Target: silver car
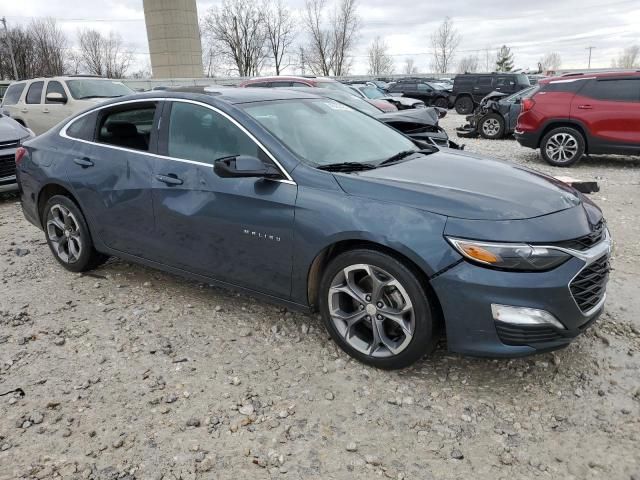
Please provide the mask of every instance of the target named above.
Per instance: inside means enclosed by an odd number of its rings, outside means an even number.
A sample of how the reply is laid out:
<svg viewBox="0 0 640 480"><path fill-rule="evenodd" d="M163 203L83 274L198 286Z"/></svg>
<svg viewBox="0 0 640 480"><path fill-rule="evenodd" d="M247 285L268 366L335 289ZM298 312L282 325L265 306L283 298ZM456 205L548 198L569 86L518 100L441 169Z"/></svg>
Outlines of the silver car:
<svg viewBox="0 0 640 480"><path fill-rule="evenodd" d="M7 116L0 113L0 192L17 191L16 176L15 151L24 141L34 137L33 132Z"/></svg>

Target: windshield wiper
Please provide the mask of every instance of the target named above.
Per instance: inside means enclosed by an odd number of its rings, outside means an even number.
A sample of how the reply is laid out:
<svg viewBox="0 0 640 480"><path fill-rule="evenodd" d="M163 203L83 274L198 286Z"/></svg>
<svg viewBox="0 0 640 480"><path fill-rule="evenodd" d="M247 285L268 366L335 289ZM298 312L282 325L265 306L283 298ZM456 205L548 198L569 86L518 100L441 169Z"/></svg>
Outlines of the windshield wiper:
<svg viewBox="0 0 640 480"><path fill-rule="evenodd" d="M419 150L410 150L402 151L388 158L377 165L377 167L383 166L398 162L409 156L416 154L430 154L435 152L437 150L425 149Z"/></svg>
<svg viewBox="0 0 640 480"><path fill-rule="evenodd" d="M375 169L377 166L370 164L366 163L352 162L343 162L339 163L334 163L315 167L321 170L339 172L344 172L359 171Z"/></svg>

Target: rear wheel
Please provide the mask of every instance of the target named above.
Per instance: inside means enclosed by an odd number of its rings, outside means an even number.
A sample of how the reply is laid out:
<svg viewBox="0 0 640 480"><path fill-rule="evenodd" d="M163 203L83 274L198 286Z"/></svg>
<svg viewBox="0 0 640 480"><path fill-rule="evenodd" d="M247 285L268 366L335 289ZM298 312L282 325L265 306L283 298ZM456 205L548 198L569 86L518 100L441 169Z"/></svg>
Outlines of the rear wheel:
<svg viewBox="0 0 640 480"><path fill-rule="evenodd" d="M473 112L474 106L473 100L468 96L463 96L457 98L454 106L457 113L465 115Z"/></svg>
<svg viewBox="0 0 640 480"><path fill-rule="evenodd" d="M504 118L500 115L495 113L491 113L483 117L480 121L478 127L479 134L484 138L489 139L499 139L504 136L505 126Z"/></svg>
<svg viewBox="0 0 640 480"><path fill-rule="evenodd" d="M66 269L73 272L81 272L93 269L106 261L109 257L96 251L91 238L86 221L81 211L71 199L65 196L57 195L49 199L44 207L43 221L47 242L56 260Z"/></svg>
<svg viewBox="0 0 640 480"><path fill-rule="evenodd" d="M448 109L449 103L447 99L442 97L435 100L433 105L436 107L447 109Z"/></svg>
<svg viewBox="0 0 640 480"><path fill-rule="evenodd" d="M395 258L374 250L360 249L341 254L331 261L324 272L320 289L320 307L324 323L335 342L350 355L364 363L383 369L394 369L406 367L432 351L435 345L434 323L430 304L424 290L415 274Z"/></svg>
<svg viewBox="0 0 640 480"><path fill-rule="evenodd" d="M581 133L576 129L569 127L560 127L552 130L545 135L542 140L540 146L541 156L551 165L562 167L568 167L578 162L585 152L585 140Z"/></svg>

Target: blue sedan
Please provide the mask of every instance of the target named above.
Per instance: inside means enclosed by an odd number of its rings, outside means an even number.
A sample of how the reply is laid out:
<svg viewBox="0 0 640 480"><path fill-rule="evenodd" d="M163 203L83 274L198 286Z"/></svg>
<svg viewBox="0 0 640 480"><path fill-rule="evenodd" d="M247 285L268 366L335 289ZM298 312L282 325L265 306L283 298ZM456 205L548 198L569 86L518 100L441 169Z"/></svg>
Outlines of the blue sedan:
<svg viewBox="0 0 640 480"><path fill-rule="evenodd" d="M595 321L605 303L611 241L600 209L580 193L557 180L519 166L421 143L342 103L310 93L262 89L205 90L201 93L158 91L111 100L78 115L27 143L16 152L17 173L25 218L43 230L54 257L66 269L79 273L97 267L111 255L199 280L243 290L290 307L321 312L326 328L338 345L359 361L381 368L404 368L432 351L443 329L450 350L474 355L519 356L563 347Z"/></svg>

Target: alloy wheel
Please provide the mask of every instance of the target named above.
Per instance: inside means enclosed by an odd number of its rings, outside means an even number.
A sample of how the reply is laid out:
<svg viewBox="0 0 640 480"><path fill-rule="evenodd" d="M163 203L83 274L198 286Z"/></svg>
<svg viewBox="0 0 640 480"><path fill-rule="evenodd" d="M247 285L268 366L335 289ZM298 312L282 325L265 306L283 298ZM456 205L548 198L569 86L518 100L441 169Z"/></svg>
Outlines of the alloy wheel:
<svg viewBox="0 0 640 480"><path fill-rule="evenodd" d="M333 324L337 331L351 347L362 353L373 357L382 358L394 356L406 349L413 337L415 330L415 317L413 305L406 290L397 279L382 269L369 264L357 264L348 266L336 274L331 283L328 295L329 313Z"/></svg>
<svg viewBox="0 0 640 480"><path fill-rule="evenodd" d="M82 253L83 246L79 224L73 213L67 208L60 204L55 204L50 209L47 218L46 228L48 238L55 252L62 262L67 263L73 263L77 261Z"/></svg>
<svg viewBox="0 0 640 480"><path fill-rule="evenodd" d="M551 136L547 142L545 150L548 157L552 160L558 163L565 163L574 159L578 151L579 147L577 139L573 136L567 133L558 133Z"/></svg>
<svg viewBox="0 0 640 480"><path fill-rule="evenodd" d="M488 136L491 137L498 135L501 126L499 121L495 118L489 118L483 122L482 127L483 132Z"/></svg>

